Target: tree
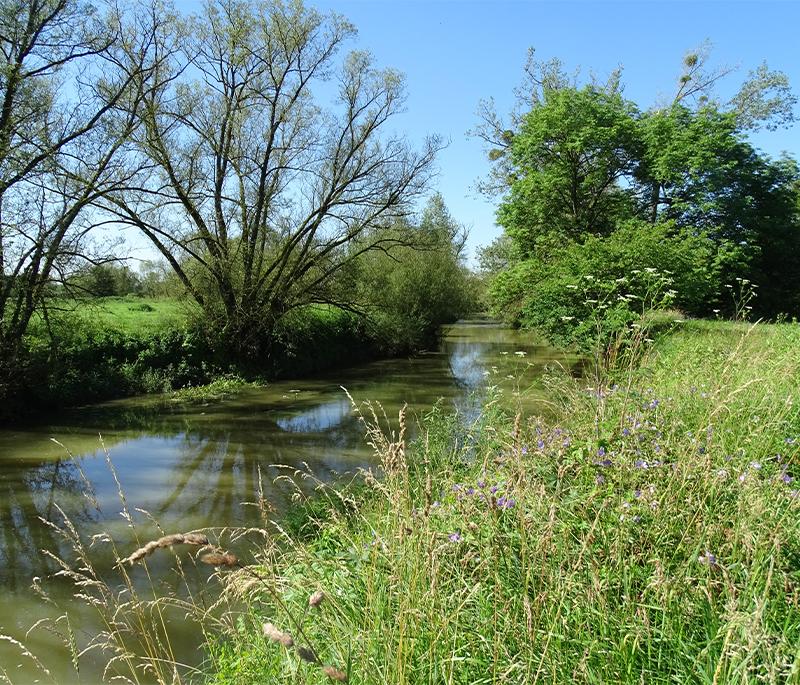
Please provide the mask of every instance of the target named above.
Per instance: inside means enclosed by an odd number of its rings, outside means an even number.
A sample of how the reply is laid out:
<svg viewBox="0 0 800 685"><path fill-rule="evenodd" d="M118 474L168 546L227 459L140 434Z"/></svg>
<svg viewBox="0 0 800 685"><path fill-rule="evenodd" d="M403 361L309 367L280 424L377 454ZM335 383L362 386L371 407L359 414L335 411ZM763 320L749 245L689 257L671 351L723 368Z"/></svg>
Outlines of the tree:
<svg viewBox="0 0 800 685"><path fill-rule="evenodd" d="M371 251L361 254L353 281L359 295L360 304L370 321L378 322L378 331L392 352L411 350L432 342L442 324L450 323L475 310L477 300L476 285L464 263L464 255L467 233L449 212L441 195L435 193L428 201L418 222L411 223L404 219L388 229L379 229L383 235L391 234L394 240L403 240L404 235L411 234L406 246L396 247L389 252ZM369 236L368 242L374 242L380 236Z"/></svg>
<svg viewBox="0 0 800 685"><path fill-rule="evenodd" d="M526 255L538 237L551 231L572 239L586 234L603 235L612 231L617 219L630 213L631 194L619 184L620 180L632 175L640 156L635 107L617 92L588 86L580 90L569 87L545 91L543 99L524 119L510 146L510 156L514 169L508 194L498 209L498 221Z"/></svg>
<svg viewBox="0 0 800 685"><path fill-rule="evenodd" d="M798 268L791 256L800 250L800 226L796 212L797 166L788 159L775 162L758 153L746 140L746 131L759 126L774 128L792 122L795 101L785 76L762 65L743 83L736 96L724 103L715 97L715 85L733 70L709 67L709 50L706 46L685 56L673 99L643 112L621 96L621 74L615 71L604 86L593 82L582 87L565 75L559 62L529 62L526 72L531 111L511 114L513 130L504 130L502 121L485 109L479 135L492 146L488 153L495 166L494 183L504 179L505 194L498 210L498 222L504 227L506 239L486 254L502 257L507 275L493 292L509 304L532 288L548 262L563 258L565 244L615 236L619 226L630 220L671 227L665 235L679 239L681 232L708 238L717 247L706 272L753 280L763 286L758 303L759 313L772 316L781 311L797 311Z"/></svg>
<svg viewBox="0 0 800 685"><path fill-rule="evenodd" d="M208 4L202 16L166 25L160 39L164 46L177 45L179 56L161 76L159 87L148 94L129 153L140 168L127 187L101 203L117 220L138 228L153 242L202 309L210 329L238 356L256 360L265 352L275 324L290 310L313 302L350 306L349 294L335 283L359 255L374 249L389 249L397 240L383 236L371 241L362 239L407 214L425 188L439 141L431 137L417 153L400 137L383 137L382 132L404 103L402 78L396 71L375 69L369 54L353 51L339 64L336 56L343 43L355 33L354 27L337 14L323 15L296 2L256 2L220 0ZM314 99L321 92L336 104L327 108Z"/></svg>
<svg viewBox="0 0 800 685"><path fill-rule="evenodd" d="M102 195L118 184L123 173L118 152L136 126L134 112L152 74L140 59L154 31L144 18L135 26L123 27L123 17L117 12L102 14L82 0L1 0L0 5L0 396L11 376L32 316L42 307L51 284L62 279L87 249L87 235L93 223L87 209Z"/></svg>

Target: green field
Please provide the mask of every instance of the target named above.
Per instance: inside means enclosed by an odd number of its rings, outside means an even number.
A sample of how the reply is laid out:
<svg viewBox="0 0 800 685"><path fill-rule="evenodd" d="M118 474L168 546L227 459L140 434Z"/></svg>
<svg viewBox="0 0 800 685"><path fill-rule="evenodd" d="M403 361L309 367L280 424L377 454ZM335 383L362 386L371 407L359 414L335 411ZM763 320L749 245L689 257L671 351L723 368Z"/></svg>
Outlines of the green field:
<svg viewBox="0 0 800 685"><path fill-rule="evenodd" d="M129 333L149 333L179 327L186 322L194 310L191 302L168 298L149 298L133 296L125 297L110 297L88 300L72 309L72 314L114 330Z"/></svg>

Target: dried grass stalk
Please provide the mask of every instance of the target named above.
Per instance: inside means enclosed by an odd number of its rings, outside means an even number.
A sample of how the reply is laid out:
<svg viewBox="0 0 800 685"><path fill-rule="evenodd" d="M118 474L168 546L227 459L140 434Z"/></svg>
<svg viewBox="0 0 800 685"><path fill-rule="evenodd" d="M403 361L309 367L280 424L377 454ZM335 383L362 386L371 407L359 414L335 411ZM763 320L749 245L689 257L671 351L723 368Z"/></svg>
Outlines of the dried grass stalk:
<svg viewBox="0 0 800 685"><path fill-rule="evenodd" d="M204 546L209 544L208 538L204 535L199 533L178 533L161 537L159 539L147 542L145 545L135 551L128 557L119 562L133 564L159 549L169 547L178 544L182 544L198 546Z"/></svg>
<svg viewBox="0 0 800 685"><path fill-rule="evenodd" d="M325 594L322 590L316 590L309 598L308 602L310 607L317 608L321 605L325 598Z"/></svg>

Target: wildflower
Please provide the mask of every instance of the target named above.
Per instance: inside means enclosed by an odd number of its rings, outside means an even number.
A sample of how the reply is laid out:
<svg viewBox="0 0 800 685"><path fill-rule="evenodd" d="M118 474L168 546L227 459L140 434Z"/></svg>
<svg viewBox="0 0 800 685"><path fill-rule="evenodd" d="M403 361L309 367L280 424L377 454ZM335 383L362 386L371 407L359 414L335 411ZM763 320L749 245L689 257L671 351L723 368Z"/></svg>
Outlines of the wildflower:
<svg viewBox="0 0 800 685"><path fill-rule="evenodd" d="M598 456L602 457L606 455L606 451L604 447L599 447L597 451L597 456Z"/></svg>
<svg viewBox="0 0 800 685"><path fill-rule="evenodd" d="M452 532L447 538L451 541L449 542L457 543L461 541L462 540L462 536L457 532Z"/></svg>
<svg viewBox="0 0 800 685"><path fill-rule="evenodd" d="M710 567L714 567L718 565L717 558L714 554L707 550L702 554L698 558L698 562L702 564L707 565Z"/></svg>
<svg viewBox="0 0 800 685"><path fill-rule="evenodd" d="M623 436L630 436L631 433L629 429L627 427L625 428L624 428L622 432Z"/></svg>
<svg viewBox="0 0 800 685"><path fill-rule="evenodd" d="M647 469L649 466L648 462L644 460L638 459L634 462L634 467L636 468L643 469Z"/></svg>
<svg viewBox="0 0 800 685"><path fill-rule="evenodd" d="M606 458L606 459L599 461L595 461L595 465L603 467L610 467L614 464L613 463L610 459Z"/></svg>
<svg viewBox="0 0 800 685"><path fill-rule="evenodd" d="M501 496L497 501L497 507L501 509L510 509L514 507L516 503L514 499Z"/></svg>
<svg viewBox="0 0 800 685"><path fill-rule="evenodd" d="M537 447L539 450L543 450L545 446L544 440L540 439L537 442Z"/></svg>
<svg viewBox="0 0 800 685"><path fill-rule="evenodd" d="M606 479L605 478L602 474L598 474L595 479L596 485L600 485L604 484Z"/></svg>
<svg viewBox="0 0 800 685"><path fill-rule="evenodd" d="M486 483L485 480L482 479L477 482L477 487L481 489L483 489L486 487Z"/></svg>
<svg viewBox="0 0 800 685"><path fill-rule="evenodd" d="M635 489L633 495L634 493L634 497L637 499L641 498L642 494L642 491L639 489Z"/></svg>
<svg viewBox="0 0 800 685"><path fill-rule="evenodd" d="M749 465L752 469L756 470L760 470L761 466L760 462L756 461L751 461Z"/></svg>
<svg viewBox="0 0 800 685"><path fill-rule="evenodd" d="M787 484L787 485L792 483L793 479L788 473L784 472L781 476L780 479L781 479L783 483Z"/></svg>
<svg viewBox="0 0 800 685"><path fill-rule="evenodd" d="M497 493L498 489L498 487L497 485L493 485L490 489L490 493L493 494Z"/></svg>

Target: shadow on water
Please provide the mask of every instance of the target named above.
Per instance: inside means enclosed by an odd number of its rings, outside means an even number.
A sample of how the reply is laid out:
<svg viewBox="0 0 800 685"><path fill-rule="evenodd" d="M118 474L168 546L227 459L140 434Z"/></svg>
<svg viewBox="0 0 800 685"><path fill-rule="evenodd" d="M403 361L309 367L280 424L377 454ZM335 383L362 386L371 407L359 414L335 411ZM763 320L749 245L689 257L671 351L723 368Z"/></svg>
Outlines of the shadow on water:
<svg viewBox="0 0 800 685"><path fill-rule="evenodd" d="M53 565L39 550L65 551L63 541L45 521L59 520L61 509L86 537L107 530L120 542L133 542L128 525L121 517L118 489L106 458L107 452L130 504L148 512L168 531L184 531L208 526L253 525L257 513L242 503L256 501L262 482L265 497L278 515L287 508L294 489L287 480L276 478L288 469L306 469L325 482L370 463L372 451L365 443L363 427L342 387L357 401L379 403L391 422L405 403L419 417L439 401L470 418L478 412L487 385L498 385L534 410L542 392L536 385L545 365L554 362L571 365L576 362L516 332L488 322L462 322L444 330L440 350L408 359L383 360L310 379L278 382L264 388L249 388L226 400L194 404L176 403L164 397L144 397L111 402L70 412L47 426L0 431L0 585L6 590L0 597L0 631L23 640L26 629L49 611L30 593L31 578L52 575ZM68 673L69 656L45 641L57 673ZM0 665L24 661L6 645L0 644ZM70 587L55 582L50 591L68 602ZM78 631L95 631L89 616L82 614ZM23 668L17 672L21 682L34 679ZM113 562L108 551L97 563L108 566Z"/></svg>

